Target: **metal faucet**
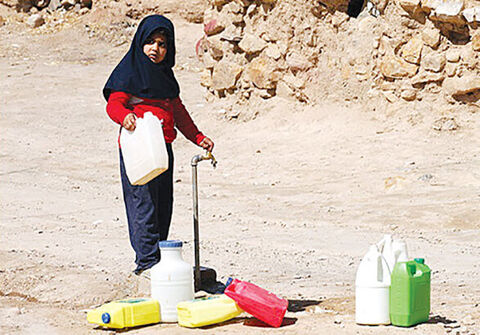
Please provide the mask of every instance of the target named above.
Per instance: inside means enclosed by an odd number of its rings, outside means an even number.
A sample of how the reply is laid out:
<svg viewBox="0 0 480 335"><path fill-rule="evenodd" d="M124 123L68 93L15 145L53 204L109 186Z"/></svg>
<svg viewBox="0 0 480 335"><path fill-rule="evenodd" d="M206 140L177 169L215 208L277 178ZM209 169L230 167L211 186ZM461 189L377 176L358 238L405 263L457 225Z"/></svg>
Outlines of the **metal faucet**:
<svg viewBox="0 0 480 335"><path fill-rule="evenodd" d="M192 182L193 206L194 236L194 254L195 258L194 277L195 291L200 290L201 286L201 280L200 257L199 235L198 210L198 193L197 170L197 166L198 162L205 160L211 160L212 167L216 169L217 162L215 158L211 152L206 152L204 155L200 154L196 155L191 159L192 173Z"/></svg>
<svg viewBox="0 0 480 335"><path fill-rule="evenodd" d="M211 163L214 169L215 167L216 169L217 161L213 155L212 153L207 151L206 153L202 155L202 154L195 155L192 159L191 162L192 167L197 166L198 162L205 160L211 160Z"/></svg>

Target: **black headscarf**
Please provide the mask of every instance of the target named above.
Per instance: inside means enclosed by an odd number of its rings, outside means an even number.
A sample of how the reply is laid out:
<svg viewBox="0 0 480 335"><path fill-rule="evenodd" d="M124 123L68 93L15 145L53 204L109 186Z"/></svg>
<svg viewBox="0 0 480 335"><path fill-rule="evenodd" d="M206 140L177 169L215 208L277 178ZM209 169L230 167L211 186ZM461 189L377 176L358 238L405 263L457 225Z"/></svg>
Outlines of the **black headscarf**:
<svg viewBox="0 0 480 335"><path fill-rule="evenodd" d="M146 17L140 22L131 45L130 49L113 71L104 87L103 92L105 99L108 101L111 91L120 91L132 94L138 97L157 99L174 98L179 95L179 86L173 73L172 68L175 64L175 54L174 27L171 21L165 17L160 15L152 15ZM159 29L163 29L166 33L167 45L167 52L163 61L158 64L153 63L143 51L143 47L150 35Z"/></svg>

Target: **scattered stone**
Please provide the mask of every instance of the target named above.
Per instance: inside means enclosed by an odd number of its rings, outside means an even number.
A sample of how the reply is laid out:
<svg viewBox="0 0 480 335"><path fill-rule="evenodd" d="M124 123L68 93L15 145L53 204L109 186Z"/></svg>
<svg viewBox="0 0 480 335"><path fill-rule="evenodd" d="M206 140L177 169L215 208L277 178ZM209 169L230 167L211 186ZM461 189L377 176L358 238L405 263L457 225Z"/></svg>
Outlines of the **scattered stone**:
<svg viewBox="0 0 480 335"><path fill-rule="evenodd" d="M334 318L334 323L337 324L342 324L343 320L339 315L336 315Z"/></svg>
<svg viewBox="0 0 480 335"><path fill-rule="evenodd" d="M75 6L76 2L76 0L61 0L61 6L65 8L69 8Z"/></svg>
<svg viewBox="0 0 480 335"><path fill-rule="evenodd" d="M401 57L406 61L413 64L420 64L421 53L422 51L423 45L423 41L419 38L415 37L411 39L410 39L402 48L400 52Z"/></svg>
<svg viewBox="0 0 480 335"><path fill-rule="evenodd" d="M411 77L415 75L418 69L418 66L407 62L401 58L397 56L393 55L389 55L381 62L380 66L380 70L383 75L387 78L396 79L407 77Z"/></svg>
<svg viewBox="0 0 480 335"><path fill-rule="evenodd" d="M461 323L467 326L470 326L475 325L475 319L474 321L471 315L467 315L466 317L462 319Z"/></svg>
<svg viewBox="0 0 480 335"><path fill-rule="evenodd" d="M433 53L424 57L422 61L422 65L427 71L438 72L442 71L445 67L446 61L444 54Z"/></svg>
<svg viewBox="0 0 480 335"><path fill-rule="evenodd" d="M27 21L27 25L31 27L31 28L35 28L39 27L45 23L45 21L42 15L38 13L30 16Z"/></svg>
<svg viewBox="0 0 480 335"><path fill-rule="evenodd" d="M264 40L252 34L247 33L240 42L239 46L242 50L248 54L257 53L261 51L266 48L267 44Z"/></svg>
<svg viewBox="0 0 480 335"><path fill-rule="evenodd" d="M421 181L427 182L431 181L434 177L433 175L429 174L425 174L423 175L417 179Z"/></svg>
<svg viewBox="0 0 480 335"><path fill-rule="evenodd" d="M453 117L442 117L434 122L433 125L433 129L437 131L453 131L458 129L458 125Z"/></svg>
<svg viewBox="0 0 480 335"><path fill-rule="evenodd" d="M80 0L80 3L82 7L85 7L91 9L92 7L92 0Z"/></svg>
<svg viewBox="0 0 480 335"><path fill-rule="evenodd" d="M401 89L401 98L402 98L407 101L412 101L416 99L417 92L416 91L416 90L410 87L406 87Z"/></svg>
<svg viewBox="0 0 480 335"><path fill-rule="evenodd" d="M1 15L0 17L0 26L3 26L5 24L5 20Z"/></svg>
<svg viewBox="0 0 480 335"><path fill-rule="evenodd" d="M54 11L61 7L61 3L60 0L50 0L48 7L49 10Z"/></svg>
<svg viewBox="0 0 480 335"><path fill-rule="evenodd" d="M204 69L201 74L200 77L200 84L205 87L212 87L213 85L211 71L210 69Z"/></svg>
<svg viewBox="0 0 480 335"><path fill-rule="evenodd" d="M305 81L299 78L294 76L294 75L290 73L283 77L283 80L291 87L298 89L303 89L305 86Z"/></svg>

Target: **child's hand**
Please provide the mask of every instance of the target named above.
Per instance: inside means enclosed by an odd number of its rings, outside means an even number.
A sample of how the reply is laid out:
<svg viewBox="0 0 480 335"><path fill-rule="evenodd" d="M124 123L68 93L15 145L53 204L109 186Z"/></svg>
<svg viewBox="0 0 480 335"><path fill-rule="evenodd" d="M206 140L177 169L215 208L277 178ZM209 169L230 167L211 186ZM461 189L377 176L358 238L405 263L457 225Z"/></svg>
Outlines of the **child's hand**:
<svg viewBox="0 0 480 335"><path fill-rule="evenodd" d="M129 113L125 118L122 125L125 129L131 131L135 130L136 126L136 117L134 113Z"/></svg>
<svg viewBox="0 0 480 335"><path fill-rule="evenodd" d="M198 144L203 148L210 152L212 151L214 147L214 143L210 138L206 137L200 142L202 143Z"/></svg>

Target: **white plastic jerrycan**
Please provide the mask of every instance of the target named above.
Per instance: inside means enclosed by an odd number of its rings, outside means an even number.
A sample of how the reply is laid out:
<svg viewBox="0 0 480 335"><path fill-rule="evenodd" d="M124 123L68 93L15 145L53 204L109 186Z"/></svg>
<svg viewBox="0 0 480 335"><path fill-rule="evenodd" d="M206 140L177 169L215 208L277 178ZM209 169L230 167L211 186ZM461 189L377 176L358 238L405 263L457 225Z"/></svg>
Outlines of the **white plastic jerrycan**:
<svg viewBox="0 0 480 335"><path fill-rule="evenodd" d="M161 258L160 262L155 265L151 268L151 297L159 301L160 309L160 318L161 322L178 322L177 309L177 303L185 301L189 301L194 299L194 291L193 270L192 266L183 260L182 255L182 242L178 240L159 241Z"/></svg>
<svg viewBox="0 0 480 335"><path fill-rule="evenodd" d="M387 262L388 266L389 266L390 272L393 272L394 267L397 262L403 262L408 261L408 256L406 244L403 240L393 240L391 235L386 234L381 241L377 243L377 247L384 257Z"/></svg>
<svg viewBox="0 0 480 335"><path fill-rule="evenodd" d="M356 278L356 324L371 325L390 324L389 309L389 299L390 279L391 275L387 263L382 255L378 250L377 245L372 245L367 253L362 260L358 268Z"/></svg>
<svg viewBox="0 0 480 335"><path fill-rule="evenodd" d="M136 123L136 127L134 131L129 131L121 127L120 139L120 143L127 176L132 185L144 185L168 169L168 156L162 126L162 122L150 112L146 112L143 118L137 118Z"/></svg>

